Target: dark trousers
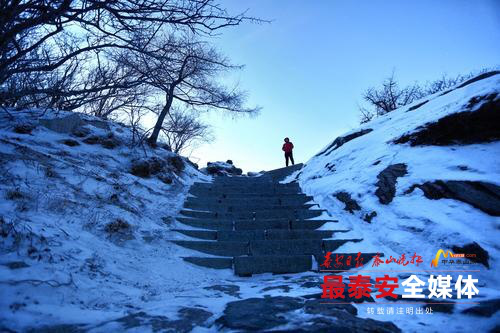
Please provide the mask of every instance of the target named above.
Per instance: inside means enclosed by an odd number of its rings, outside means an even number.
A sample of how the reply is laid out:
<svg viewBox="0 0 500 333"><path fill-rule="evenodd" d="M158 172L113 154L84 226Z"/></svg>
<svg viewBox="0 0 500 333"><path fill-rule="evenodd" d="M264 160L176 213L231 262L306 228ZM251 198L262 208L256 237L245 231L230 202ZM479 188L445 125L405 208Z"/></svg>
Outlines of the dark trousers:
<svg viewBox="0 0 500 333"><path fill-rule="evenodd" d="M291 161L292 165L294 165L294 161L293 154L292 152L285 152L286 167L287 166L289 165L289 160Z"/></svg>

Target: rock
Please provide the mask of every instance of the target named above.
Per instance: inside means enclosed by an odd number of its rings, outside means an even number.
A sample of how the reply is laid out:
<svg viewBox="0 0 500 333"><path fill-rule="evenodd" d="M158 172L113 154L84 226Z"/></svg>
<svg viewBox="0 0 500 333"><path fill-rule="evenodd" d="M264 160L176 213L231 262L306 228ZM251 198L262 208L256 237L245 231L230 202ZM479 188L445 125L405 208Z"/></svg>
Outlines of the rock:
<svg viewBox="0 0 500 333"><path fill-rule="evenodd" d="M214 290L219 291L225 294L236 297L240 298L239 290L240 292L240 287L237 285L212 285L214 286L204 287L204 289L209 290Z"/></svg>
<svg viewBox="0 0 500 333"><path fill-rule="evenodd" d="M400 332L399 328L392 323L360 318L356 317L358 311L352 304L320 304L326 301L322 299L314 300L306 300L299 298L279 296L275 297L253 298L228 303L223 315L215 322L226 328L242 331L260 331L269 330L282 325L287 325L287 331L291 330L299 332L315 332L319 331L334 332ZM307 315L300 315L297 310Z"/></svg>
<svg viewBox="0 0 500 333"><path fill-rule="evenodd" d="M320 314L326 316L337 316L339 311L345 311L355 316L358 314L357 309L351 304L325 304L326 301L323 299L318 299L314 300L310 300L306 301L304 308L304 312L311 314Z"/></svg>
<svg viewBox="0 0 500 333"><path fill-rule="evenodd" d="M375 211L373 211L364 215L363 220L369 223L371 223L372 220L377 216L377 212Z"/></svg>
<svg viewBox="0 0 500 333"><path fill-rule="evenodd" d="M396 187L395 187L398 177L401 177L407 174L407 168L406 164L402 163L398 163L389 166L379 173L380 174L376 177L380 180L376 183L377 189L375 195L379 198L379 202L386 205L390 203L393 199L395 195L396 191Z"/></svg>
<svg viewBox="0 0 500 333"><path fill-rule="evenodd" d="M100 143L100 138L101 137L93 135L95 136L91 136L83 140L84 143L92 145Z"/></svg>
<svg viewBox="0 0 500 333"><path fill-rule="evenodd" d="M129 223L121 219L116 219L116 220L107 224L106 225L104 229L107 233L116 233L125 232L129 231L131 227Z"/></svg>
<svg viewBox="0 0 500 333"><path fill-rule="evenodd" d="M490 77L496 75L500 74L500 71L488 71L490 72L483 73L466 81L462 83L454 89L458 89L466 86L470 84Z"/></svg>
<svg viewBox="0 0 500 333"><path fill-rule="evenodd" d="M166 166L166 162L156 157L152 157L133 161L131 168L130 173L136 176L146 178L159 173L164 170Z"/></svg>
<svg viewBox="0 0 500 333"><path fill-rule="evenodd" d="M120 146L121 142L116 138L112 136L111 137L103 138L100 139L100 142L101 146L107 149L113 149L119 146Z"/></svg>
<svg viewBox="0 0 500 333"><path fill-rule="evenodd" d="M29 265L22 261L11 261L13 262L8 262L3 264L1 264L13 270L16 269L31 267Z"/></svg>
<svg viewBox="0 0 500 333"><path fill-rule="evenodd" d="M352 199L350 194L346 192L342 191L338 192L334 195L337 199L345 204L344 210L348 211L352 213L356 210L360 210L361 208L357 202L353 199Z"/></svg>
<svg viewBox="0 0 500 333"><path fill-rule="evenodd" d="M242 173L242 169L238 168L236 168L233 164L229 164L224 162L208 162L206 168L201 169L201 171L203 171L211 175L223 176L230 175L241 175Z"/></svg>
<svg viewBox="0 0 500 333"><path fill-rule="evenodd" d="M38 327L32 327L27 329L26 332L31 333L83 333L88 331L86 324L60 324L56 325L49 325ZM4 332L3 327L0 325L0 332ZM5 332L8 333L13 332L17 332L15 331L7 330Z"/></svg>
<svg viewBox="0 0 500 333"><path fill-rule="evenodd" d="M491 317L492 316L497 312L499 311L500 307L500 299L495 299L491 300L482 301L479 305L463 310L462 313L475 316L487 317Z"/></svg>
<svg viewBox="0 0 500 333"><path fill-rule="evenodd" d="M18 124L14 126L14 132L20 134L31 134L31 133L35 127L33 124Z"/></svg>
<svg viewBox="0 0 500 333"><path fill-rule="evenodd" d="M325 155L326 156L328 155L333 151L339 148L346 143L354 139L364 135L372 131L374 129L367 128L369 129L364 129L354 133L341 137L336 138L328 147L316 155L315 156Z"/></svg>
<svg viewBox="0 0 500 333"><path fill-rule="evenodd" d="M168 158L168 162L174 169L174 171L178 174L182 172L185 168L185 164L183 160L180 156L176 155Z"/></svg>
<svg viewBox="0 0 500 333"><path fill-rule="evenodd" d="M97 128L103 129L108 131L110 130L109 126L107 122L102 120L93 119L91 120L85 120L85 123Z"/></svg>
<svg viewBox="0 0 500 333"><path fill-rule="evenodd" d="M164 183L168 185L172 184L173 180L172 178L161 174L157 176L159 177L158 178Z"/></svg>
<svg viewBox="0 0 500 333"><path fill-rule="evenodd" d="M407 110L407 112L409 111L413 111L419 108L429 102L429 100L426 100L426 101L419 103L411 107Z"/></svg>
<svg viewBox="0 0 500 333"><path fill-rule="evenodd" d="M369 319L364 319L353 316L346 312L338 311L334 320L327 317L316 317L305 323L310 325L302 325L305 327L300 327L300 331L305 332L345 332L368 333L376 332L379 333L388 333L401 332L401 330L394 324L390 322L386 322Z"/></svg>
<svg viewBox="0 0 500 333"><path fill-rule="evenodd" d="M62 118L44 119L39 119L39 124L53 131L60 133L70 133L78 127L84 124L84 123L78 114L75 113Z"/></svg>
<svg viewBox="0 0 500 333"><path fill-rule="evenodd" d="M489 253L481 247L478 243L474 242L465 245L461 247L459 246L453 246L452 249L453 253L468 254L473 254L477 255L474 257L470 257L466 258L474 262L480 263L484 265L485 267L489 268Z"/></svg>
<svg viewBox="0 0 500 333"><path fill-rule="evenodd" d="M233 161L229 159L229 160L226 161L227 164L229 164L233 165Z"/></svg>
<svg viewBox="0 0 500 333"><path fill-rule="evenodd" d="M89 128L84 126L79 126L72 131L72 135L76 136L77 137L84 137L88 136L91 132Z"/></svg>
<svg viewBox="0 0 500 333"><path fill-rule="evenodd" d="M435 200L444 198L458 200L469 204L476 208L481 210L486 213L495 216L500 216L500 186L490 183L475 181L447 181L437 180L433 182L427 182L423 184L415 184L405 193L411 193L415 188L419 188L423 191L426 198Z"/></svg>
<svg viewBox="0 0 500 333"><path fill-rule="evenodd" d="M464 107L467 111L451 114L440 119L436 122L430 123L418 128L416 132L404 135L395 140L394 143L399 144L409 143L411 146L426 145L436 145L441 146L461 144L471 144L491 142L500 140L500 128L498 125L500 122L500 99L496 93L487 95L474 97L469 100L468 104Z"/></svg>
<svg viewBox="0 0 500 333"><path fill-rule="evenodd" d="M263 330L270 329L277 326L286 324L289 321L280 314L302 308L304 301L298 298L279 296L277 297L255 298L251 298L239 301L229 302L225 308L223 316L215 321L224 327L237 330Z"/></svg>
<svg viewBox="0 0 500 333"><path fill-rule="evenodd" d="M60 142L66 145L71 147L78 146L81 144L78 141L70 139L65 139Z"/></svg>
<svg viewBox="0 0 500 333"><path fill-rule="evenodd" d="M96 327L101 327L107 323L116 323L121 325L120 329L116 329L116 325L113 325L115 331L120 331L131 330L138 331L149 330L153 332L191 332L195 326L202 326L206 320L212 316L212 313L203 309L197 308L183 307L178 312L179 319L172 320L165 316L159 315L150 315L144 312L140 312L129 314L123 317L103 323L98 324Z"/></svg>
<svg viewBox="0 0 500 333"><path fill-rule="evenodd" d="M100 144L103 147L109 149L113 149L121 145L121 143L117 138L112 135L109 135L106 137L94 135L88 137L83 140L84 143L92 145L96 144Z"/></svg>
<svg viewBox="0 0 500 333"><path fill-rule="evenodd" d="M283 291L281 292L288 293L291 289L289 285L278 285L276 286L272 286L266 287L261 290L263 292L273 290L279 289Z"/></svg>

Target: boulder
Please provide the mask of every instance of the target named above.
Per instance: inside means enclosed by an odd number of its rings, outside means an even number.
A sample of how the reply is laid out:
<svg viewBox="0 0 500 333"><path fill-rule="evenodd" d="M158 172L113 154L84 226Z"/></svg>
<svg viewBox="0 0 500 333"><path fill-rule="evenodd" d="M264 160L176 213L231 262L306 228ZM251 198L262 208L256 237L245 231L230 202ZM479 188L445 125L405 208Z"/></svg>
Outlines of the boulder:
<svg viewBox="0 0 500 333"><path fill-rule="evenodd" d="M342 191L335 193L334 195L337 199L345 204L344 210L348 211L352 213L356 210L360 210L361 208L357 202L353 199L352 199L350 194L346 192Z"/></svg>
<svg viewBox="0 0 500 333"><path fill-rule="evenodd" d="M490 317L497 313L500 308L500 299L492 299L490 300L482 301L479 305L468 308L462 311L462 313L469 315L484 317Z"/></svg>
<svg viewBox="0 0 500 333"><path fill-rule="evenodd" d="M400 332L399 328L391 322L384 322L371 319L365 319L357 317L357 309L351 304L323 304L326 300L308 300L298 297L275 296L277 297L252 298L228 303L222 317L216 320L216 323L226 328L238 331L267 331L286 324L286 331L311 332Z"/></svg>
<svg viewBox="0 0 500 333"><path fill-rule="evenodd" d="M253 298L228 303L223 316L219 318L216 322L224 327L237 330L266 330L277 326L286 324L289 321L280 314L298 309L303 306L303 300L298 298L278 296L279 297Z"/></svg>
<svg viewBox="0 0 500 333"><path fill-rule="evenodd" d="M378 177L378 182L376 183L377 189L375 195L379 198L379 202L386 205L393 201L396 191L396 187L397 178L403 176L407 174L407 168L406 164L402 163L398 163L389 166L379 173Z"/></svg>
<svg viewBox="0 0 500 333"><path fill-rule="evenodd" d="M399 144L403 144L408 143L412 146L427 145L436 145L441 146L461 144L471 144L491 142L500 140L500 128L498 125L500 122L500 99L497 93L487 95L472 97L464 107L465 111L451 114L440 119L436 122L430 123L418 128L414 133L406 134L395 140L394 143Z"/></svg>
<svg viewBox="0 0 500 333"><path fill-rule="evenodd" d="M14 126L14 132L20 134L31 134L31 133L35 127L33 124L23 123L25 124L18 124Z"/></svg>
<svg viewBox="0 0 500 333"><path fill-rule="evenodd" d="M67 116L59 118L45 119L39 119L39 124L55 132L62 133L70 133L78 127L84 124L84 122L78 114L74 113Z"/></svg>
<svg viewBox="0 0 500 333"><path fill-rule="evenodd" d="M369 129L364 129L354 133L349 134L345 136L338 137L325 149L316 155L315 156L325 155L326 156L330 154L333 151L339 148L346 143L354 139L364 135L371 132L373 129L367 128Z"/></svg>
<svg viewBox="0 0 500 333"><path fill-rule="evenodd" d="M242 173L242 169L238 168L237 168L232 164L225 162L217 161L219 162L208 162L206 168L201 169L202 172L205 172L210 175L224 176L233 175L241 175Z"/></svg>
<svg viewBox="0 0 500 333"><path fill-rule="evenodd" d="M478 243L474 242L470 243L463 246L453 246L452 249L453 253L466 254L475 254L475 257L471 257L467 258L473 262L482 263L485 267L489 268L489 253L481 247Z"/></svg>
<svg viewBox="0 0 500 333"><path fill-rule="evenodd" d="M415 188L419 188L423 191L426 198L435 200L444 198L458 200L469 204L476 208L481 210L486 213L495 216L500 216L500 186L490 183L475 181L436 180L436 181L413 185L406 193L411 193Z"/></svg>
<svg viewBox="0 0 500 333"><path fill-rule="evenodd" d="M130 173L136 176L146 178L151 176L157 174L165 169L166 165L165 161L159 158L155 157L146 158L140 159L133 161L131 166Z"/></svg>

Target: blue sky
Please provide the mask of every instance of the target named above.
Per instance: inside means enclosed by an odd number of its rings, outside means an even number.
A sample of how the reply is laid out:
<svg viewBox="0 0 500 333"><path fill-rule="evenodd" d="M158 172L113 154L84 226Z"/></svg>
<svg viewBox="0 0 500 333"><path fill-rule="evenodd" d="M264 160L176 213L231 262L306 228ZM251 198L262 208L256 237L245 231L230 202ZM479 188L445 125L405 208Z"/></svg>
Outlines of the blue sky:
<svg viewBox="0 0 500 333"><path fill-rule="evenodd" d="M500 65L500 1L439 0L395 1L391 0L341 1L256 0L220 2L232 13L247 10L249 15L271 20L270 24L246 24L226 30L212 42L235 63L245 65L244 69L228 77L249 92L248 104L262 106L263 110L258 117L233 119L220 113L212 113L205 117L214 127L215 141L195 149L190 157L204 167L208 161L232 159L237 166L247 171L267 170L285 166L281 146L287 135L295 145L294 155L296 162L305 162L337 136L359 125L358 105L362 102L361 95L365 89L378 84L394 70L401 84L434 80L443 74L454 75Z"/></svg>

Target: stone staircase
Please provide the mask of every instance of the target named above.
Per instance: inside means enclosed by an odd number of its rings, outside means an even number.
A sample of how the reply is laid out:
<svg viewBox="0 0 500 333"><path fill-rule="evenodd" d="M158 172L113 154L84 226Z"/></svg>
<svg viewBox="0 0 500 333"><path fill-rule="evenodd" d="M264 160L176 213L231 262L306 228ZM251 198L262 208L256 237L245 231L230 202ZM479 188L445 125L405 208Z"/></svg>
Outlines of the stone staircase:
<svg viewBox="0 0 500 333"><path fill-rule="evenodd" d="M176 219L191 229L176 229L176 231L198 240L172 240L175 244L212 256L183 257L185 261L201 266L218 269L234 269L235 274L242 276L249 276L260 273L297 273L314 269L313 260L323 262L325 252L329 251L333 252L344 243L361 241L357 239L327 239L349 230L316 230L327 222L338 222L330 219L310 219L319 217L324 212L311 202L312 198L302 193L298 183L280 184L279 181L303 166L299 164L294 166L270 171L258 177L216 177L212 183L197 183L193 184L180 216ZM362 254L366 263L375 254Z"/></svg>

